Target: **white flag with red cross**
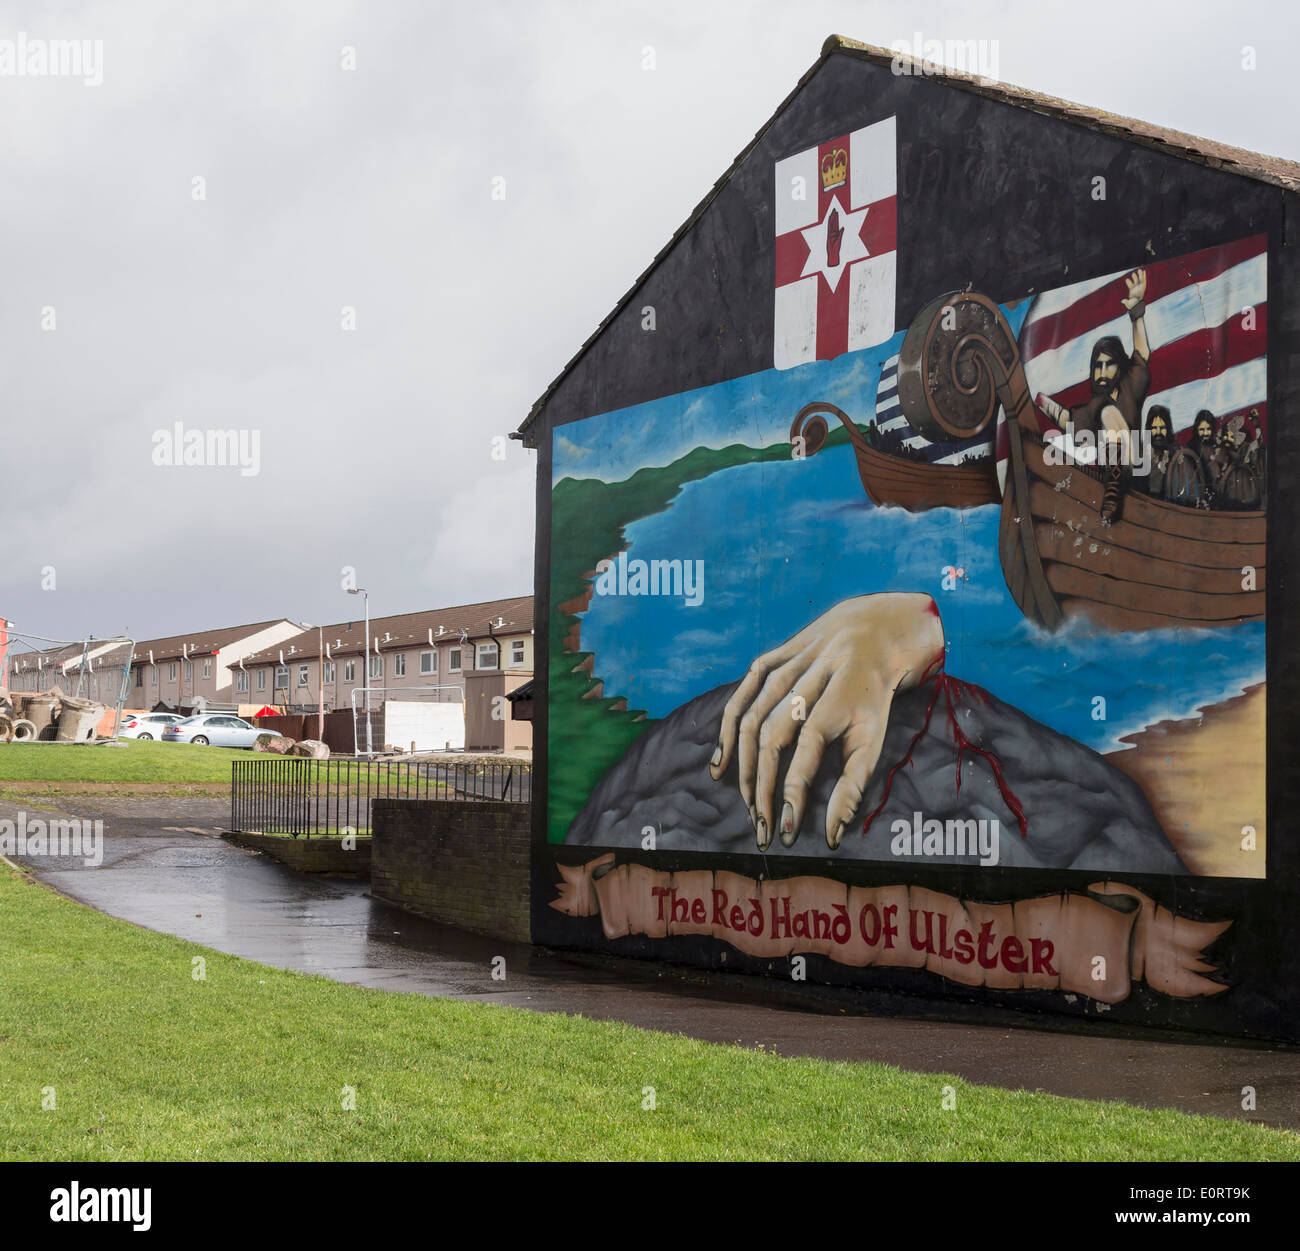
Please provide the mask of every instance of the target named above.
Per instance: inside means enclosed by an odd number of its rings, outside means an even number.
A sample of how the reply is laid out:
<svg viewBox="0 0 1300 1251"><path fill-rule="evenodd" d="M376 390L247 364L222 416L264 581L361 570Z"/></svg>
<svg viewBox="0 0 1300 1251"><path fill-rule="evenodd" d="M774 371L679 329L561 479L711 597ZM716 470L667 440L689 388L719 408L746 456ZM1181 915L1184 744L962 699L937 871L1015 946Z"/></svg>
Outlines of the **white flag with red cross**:
<svg viewBox="0 0 1300 1251"><path fill-rule="evenodd" d="M774 364L780 370L880 344L894 335L896 250L896 125L893 116L775 162L775 257Z"/></svg>

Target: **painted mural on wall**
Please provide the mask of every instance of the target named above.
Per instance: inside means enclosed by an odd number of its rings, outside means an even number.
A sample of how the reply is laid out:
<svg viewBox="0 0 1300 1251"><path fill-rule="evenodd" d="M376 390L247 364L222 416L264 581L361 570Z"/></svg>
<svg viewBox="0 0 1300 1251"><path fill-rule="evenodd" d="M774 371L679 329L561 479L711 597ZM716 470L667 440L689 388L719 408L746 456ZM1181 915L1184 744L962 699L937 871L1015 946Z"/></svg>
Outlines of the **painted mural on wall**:
<svg viewBox="0 0 1300 1251"><path fill-rule="evenodd" d="M1161 261L1135 256L1131 267L1001 305L975 291L939 292L907 329L894 333L895 143L892 120L816 146L776 164L774 369L556 428L553 434L548 839L592 851L584 864L560 867L552 907L571 917L599 916L606 936L709 934L753 955L816 952L844 964L918 966L962 984L1060 989L1115 1003L1138 981L1180 998L1227 990L1206 950L1232 921L1179 918L1124 881L1125 875L1264 877L1264 761L1267 253L1264 235ZM1077 889L1012 904L959 899L916 886L907 867L917 863L1079 871ZM845 860L896 865L897 885L852 888L834 876ZM698 868L664 873L636 861L647 848L698 856ZM765 854L807 858L808 876L772 878ZM721 853L754 857L752 877L710 864Z"/></svg>

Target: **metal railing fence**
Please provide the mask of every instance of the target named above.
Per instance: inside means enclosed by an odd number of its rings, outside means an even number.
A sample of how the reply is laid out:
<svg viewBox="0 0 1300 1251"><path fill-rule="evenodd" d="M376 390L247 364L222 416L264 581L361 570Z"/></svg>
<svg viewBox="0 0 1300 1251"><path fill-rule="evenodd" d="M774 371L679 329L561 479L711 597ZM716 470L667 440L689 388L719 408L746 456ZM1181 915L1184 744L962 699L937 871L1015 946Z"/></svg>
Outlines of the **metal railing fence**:
<svg viewBox="0 0 1300 1251"><path fill-rule="evenodd" d="M269 756L263 759L232 761L231 826L233 830L298 836L335 835L347 830L365 834L371 829L371 805L376 798L531 802L532 763L513 759L474 761L370 761L347 759L318 760Z"/></svg>

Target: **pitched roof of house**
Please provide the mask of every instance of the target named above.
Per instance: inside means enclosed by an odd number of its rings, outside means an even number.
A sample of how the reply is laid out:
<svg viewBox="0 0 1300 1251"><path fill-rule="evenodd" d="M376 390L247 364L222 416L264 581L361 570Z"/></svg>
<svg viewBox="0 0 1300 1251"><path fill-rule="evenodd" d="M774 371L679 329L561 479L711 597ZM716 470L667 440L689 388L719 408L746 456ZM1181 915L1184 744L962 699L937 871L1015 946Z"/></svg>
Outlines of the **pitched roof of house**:
<svg viewBox="0 0 1300 1251"><path fill-rule="evenodd" d="M39 660L43 668L57 665L75 656L79 657L82 651L82 644L69 644L63 647L47 650L32 649L20 652L11 652L9 656L9 665L11 669L17 666L19 662L25 662L26 668L35 668Z"/></svg>
<svg viewBox="0 0 1300 1251"><path fill-rule="evenodd" d="M430 631L435 642L455 642L463 629L468 641L503 635L515 635L533 630L534 598L530 595L370 619L371 644L378 642L381 652L416 645L428 646ZM363 619L312 628L245 658L245 667L278 662L282 652L286 662L307 660L318 656L322 636L330 656L361 655L365 650L365 624Z"/></svg>
<svg viewBox="0 0 1300 1251"><path fill-rule="evenodd" d="M981 77L833 34L824 42L819 58L804 75L641 274L535 402L513 436L531 445L529 431L557 389L603 332L625 308L652 273L702 215L725 184L812 77L832 55L843 54L880 65L914 67L922 77L940 80L952 87L1089 128L1201 164L1273 184L1291 191L1300 191L1300 163L1257 153L1000 82L985 83Z"/></svg>
<svg viewBox="0 0 1300 1251"><path fill-rule="evenodd" d="M135 642L135 655L137 660L148 660L151 652L154 662L179 658L183 655L210 655L235 642L247 638L268 628L290 620L284 617L266 621L222 628L215 628L160 638L143 640Z"/></svg>
<svg viewBox="0 0 1300 1251"><path fill-rule="evenodd" d="M1274 184L1292 191L1300 191L1300 163L1262 154L1008 84L985 81L980 77L839 36L829 37L814 71L830 53L837 51L878 64L892 66L896 60L924 69L924 77L939 78L956 88L1072 122L1185 159Z"/></svg>
<svg viewBox="0 0 1300 1251"><path fill-rule="evenodd" d="M177 659L185 655L213 655L225 646L287 620L280 618L264 622L212 629L137 641L134 645L134 660L147 664L151 653L155 662ZM38 657L44 669L69 661L74 669L79 663L83 650L83 643L74 643L55 649L10 654L10 662L25 660L28 668L35 667ZM130 644L113 640L91 640L91 651L94 665L125 662Z"/></svg>
<svg viewBox="0 0 1300 1251"><path fill-rule="evenodd" d="M11 672L20 668L30 670L38 667L45 668L58 667L66 663L74 670L79 667L84 648L83 643L79 642L45 650L32 649L20 652L9 652L8 667ZM91 639L90 644L91 667L114 663L121 664L125 657L129 645L117 640L99 640Z"/></svg>

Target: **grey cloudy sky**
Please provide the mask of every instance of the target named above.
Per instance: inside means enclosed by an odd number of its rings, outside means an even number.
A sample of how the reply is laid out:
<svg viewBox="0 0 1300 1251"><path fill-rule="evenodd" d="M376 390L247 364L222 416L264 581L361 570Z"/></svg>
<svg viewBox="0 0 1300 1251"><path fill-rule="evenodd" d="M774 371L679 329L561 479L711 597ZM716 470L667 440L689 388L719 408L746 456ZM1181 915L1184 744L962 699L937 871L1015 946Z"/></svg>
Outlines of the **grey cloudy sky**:
<svg viewBox="0 0 1300 1251"><path fill-rule="evenodd" d="M349 617L358 605L340 590L341 567L353 565L377 615L531 592L533 456L511 442L505 461L492 459L492 437L509 431L817 57L830 32L885 46L912 37L997 40L1000 79L1271 154L1300 159L1300 78L1292 65L1299 23L1293 3L1077 5L1030 3L523 2L419 3L415 0L274 0L243 4L123 0L110 4L0 4L0 40L102 39L103 85L49 77L0 76L1 368L4 414L0 611L26 630L63 639L128 630L141 637L281 616L328 623ZM179 423L260 432L261 472L153 465L154 433ZM1242 71L1244 46L1257 48L1257 69ZM341 329L343 307L356 308L356 330ZM506 178L506 199L490 198L495 176ZM194 177L206 180L206 200L192 198Z"/></svg>

